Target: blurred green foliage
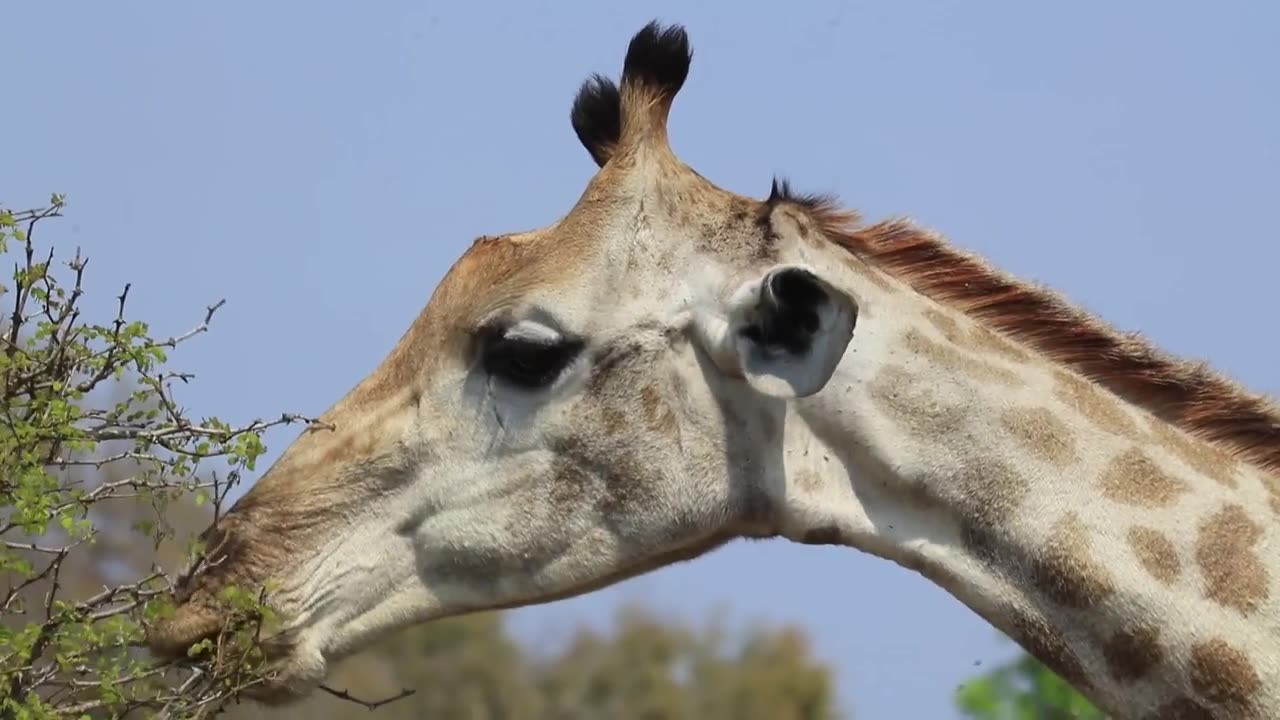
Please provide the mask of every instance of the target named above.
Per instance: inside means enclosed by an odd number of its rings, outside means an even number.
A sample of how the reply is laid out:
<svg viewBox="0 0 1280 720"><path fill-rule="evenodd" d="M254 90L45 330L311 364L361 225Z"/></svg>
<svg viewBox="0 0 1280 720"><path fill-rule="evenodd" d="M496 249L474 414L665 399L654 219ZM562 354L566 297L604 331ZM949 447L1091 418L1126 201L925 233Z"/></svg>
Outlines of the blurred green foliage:
<svg viewBox="0 0 1280 720"><path fill-rule="evenodd" d="M956 703L963 716L972 720L1102 720L1106 717L1086 698L1050 669L1030 655L1024 653L1013 660L967 682L957 693Z"/></svg>
<svg viewBox="0 0 1280 720"><path fill-rule="evenodd" d="M367 702L398 695L405 688L415 694L375 709L376 716L388 720L439 718L474 720L828 720L851 717L837 707L831 669L813 656L806 635L796 628L758 626L730 633L720 622L691 623L661 617L636 605L620 610L606 633L582 626L558 652L535 654L521 649L506 633L501 613L484 613L424 624L398 633L335 668L329 684ZM232 718L278 717L300 720L335 720L367 716L365 707L320 693L296 706L265 713L249 706Z"/></svg>

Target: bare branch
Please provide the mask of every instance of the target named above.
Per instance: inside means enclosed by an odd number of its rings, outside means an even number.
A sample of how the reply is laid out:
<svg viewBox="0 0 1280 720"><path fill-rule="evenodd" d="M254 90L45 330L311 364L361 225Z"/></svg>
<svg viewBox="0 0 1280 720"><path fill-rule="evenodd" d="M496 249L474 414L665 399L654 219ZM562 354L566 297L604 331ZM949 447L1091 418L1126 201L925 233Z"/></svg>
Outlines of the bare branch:
<svg viewBox="0 0 1280 720"><path fill-rule="evenodd" d="M3 544L8 548L12 550L32 551L42 553L60 555L67 551L68 547L55 547L39 545L35 543L22 543L7 541Z"/></svg>
<svg viewBox="0 0 1280 720"><path fill-rule="evenodd" d="M90 430L86 433L93 439L99 441L124 440L150 440L157 441L183 434L199 435L208 437L233 436L259 432L280 425L302 422L309 424L324 425L319 420L300 415L285 413L279 419L271 421L256 420L243 427L227 430L211 427L187 424L178 426L167 426L149 430L123 427Z"/></svg>
<svg viewBox="0 0 1280 720"><path fill-rule="evenodd" d="M207 311L204 319L201 323L191 330L179 336L172 337L166 340L155 343L153 345L168 347L172 348L196 335L206 332L215 313L219 309L225 304L226 300L222 299L212 305L206 307Z"/></svg>
<svg viewBox="0 0 1280 720"><path fill-rule="evenodd" d="M360 699L354 696L348 691L331 688L322 684L317 687L323 691L337 698L360 705L371 711L380 707L406 698L415 694L417 690L409 689L403 689L397 694L391 697L375 701L368 701Z"/></svg>

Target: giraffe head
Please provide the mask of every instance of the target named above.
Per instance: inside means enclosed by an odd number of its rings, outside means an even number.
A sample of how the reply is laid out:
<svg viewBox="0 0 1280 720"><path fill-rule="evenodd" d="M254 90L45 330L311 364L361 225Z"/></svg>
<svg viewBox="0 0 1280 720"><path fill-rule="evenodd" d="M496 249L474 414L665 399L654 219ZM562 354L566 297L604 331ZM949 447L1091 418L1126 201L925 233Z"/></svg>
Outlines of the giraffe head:
<svg viewBox="0 0 1280 720"><path fill-rule="evenodd" d="M857 301L826 277L821 221L810 199L795 198L777 184L764 201L718 188L677 159L667 141L667 116L692 60L685 32L650 24L631 40L619 85L597 75L584 84L572 108L572 127L600 168L570 212L547 228L478 239L448 272L427 305L386 359L297 440L207 536L213 569L181 587L177 615L151 630L152 649L172 654L216 630L221 620L213 599L222 585L275 583L268 598L285 621L277 643L279 678L263 698L295 698L323 678L327 662L365 647L376 636L413 623L479 610L527 605L580 594L676 561L698 556L733 538L777 535L776 505L782 486L780 413L791 399L819 394L846 352L858 317Z"/></svg>

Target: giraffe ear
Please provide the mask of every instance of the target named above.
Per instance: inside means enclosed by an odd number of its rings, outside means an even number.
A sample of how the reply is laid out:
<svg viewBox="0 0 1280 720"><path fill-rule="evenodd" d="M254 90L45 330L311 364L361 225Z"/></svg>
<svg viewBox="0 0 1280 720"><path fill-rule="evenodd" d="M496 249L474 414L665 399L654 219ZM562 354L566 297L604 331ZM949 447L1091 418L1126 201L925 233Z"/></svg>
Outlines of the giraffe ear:
<svg viewBox="0 0 1280 720"><path fill-rule="evenodd" d="M741 287L731 300L729 338L736 363L748 384L765 395L782 398L805 397L819 392L829 380L840 362L851 339L857 318L857 305L853 299L823 280L809 268L796 265L780 265L772 268L759 279Z"/></svg>

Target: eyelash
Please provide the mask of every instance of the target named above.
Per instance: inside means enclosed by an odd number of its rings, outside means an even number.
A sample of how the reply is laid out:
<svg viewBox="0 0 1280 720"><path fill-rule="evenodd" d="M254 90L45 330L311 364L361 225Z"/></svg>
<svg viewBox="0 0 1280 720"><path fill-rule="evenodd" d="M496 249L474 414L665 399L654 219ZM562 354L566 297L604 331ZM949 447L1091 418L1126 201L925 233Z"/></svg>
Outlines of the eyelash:
<svg viewBox="0 0 1280 720"><path fill-rule="evenodd" d="M487 333L483 341L481 355L482 366L487 373L522 389L535 390L551 385L577 356L583 347L580 341L545 342L505 337L497 333Z"/></svg>

